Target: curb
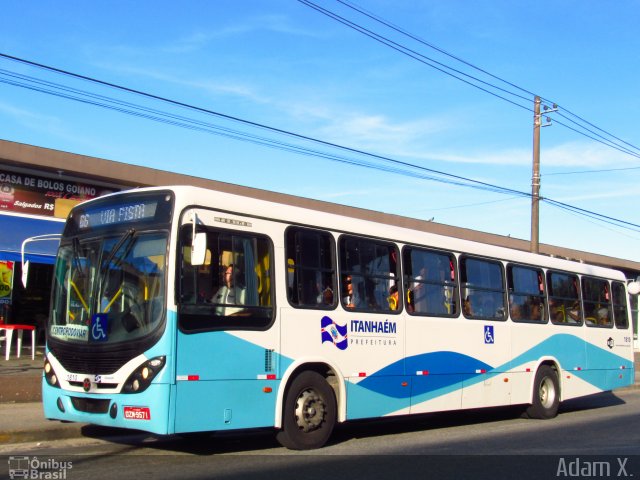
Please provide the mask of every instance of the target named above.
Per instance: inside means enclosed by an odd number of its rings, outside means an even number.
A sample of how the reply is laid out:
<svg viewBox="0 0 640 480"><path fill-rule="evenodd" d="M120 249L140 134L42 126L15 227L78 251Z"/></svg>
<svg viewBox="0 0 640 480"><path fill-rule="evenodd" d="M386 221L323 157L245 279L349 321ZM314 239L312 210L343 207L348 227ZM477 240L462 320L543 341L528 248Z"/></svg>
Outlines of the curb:
<svg viewBox="0 0 640 480"><path fill-rule="evenodd" d="M59 425L55 425L51 428L47 428L34 430L10 431L0 433L0 444L16 444L36 442L44 442L83 437L82 430L86 424L67 424L59 423ZM51 421L53 426L53 421Z"/></svg>

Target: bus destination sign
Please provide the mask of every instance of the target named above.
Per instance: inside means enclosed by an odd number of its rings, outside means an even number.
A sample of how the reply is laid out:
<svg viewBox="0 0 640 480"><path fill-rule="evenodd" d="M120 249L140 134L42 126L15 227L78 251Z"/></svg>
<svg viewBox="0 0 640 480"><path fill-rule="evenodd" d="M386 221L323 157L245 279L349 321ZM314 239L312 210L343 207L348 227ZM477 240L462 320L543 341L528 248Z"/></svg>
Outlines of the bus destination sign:
<svg viewBox="0 0 640 480"><path fill-rule="evenodd" d="M107 226L112 226L120 224L140 221L154 218L156 213L157 205L157 201L153 200L149 200L130 204L120 205L107 205L81 212L77 217L77 226L80 231Z"/></svg>

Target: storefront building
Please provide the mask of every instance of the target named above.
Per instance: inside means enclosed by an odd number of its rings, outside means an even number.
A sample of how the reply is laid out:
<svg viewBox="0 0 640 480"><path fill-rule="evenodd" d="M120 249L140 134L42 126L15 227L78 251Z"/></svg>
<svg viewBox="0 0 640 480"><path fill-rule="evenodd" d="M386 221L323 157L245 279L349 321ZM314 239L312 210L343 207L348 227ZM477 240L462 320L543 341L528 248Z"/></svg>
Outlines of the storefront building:
<svg viewBox="0 0 640 480"><path fill-rule="evenodd" d="M14 168L2 162L0 174L0 322L33 324L42 328L47 317L51 279L58 243L57 237L62 231L66 217L72 207L79 202L120 190L126 186L105 183L69 175L52 176L49 172L32 169ZM29 262L28 289L24 288L21 281L23 262Z"/></svg>

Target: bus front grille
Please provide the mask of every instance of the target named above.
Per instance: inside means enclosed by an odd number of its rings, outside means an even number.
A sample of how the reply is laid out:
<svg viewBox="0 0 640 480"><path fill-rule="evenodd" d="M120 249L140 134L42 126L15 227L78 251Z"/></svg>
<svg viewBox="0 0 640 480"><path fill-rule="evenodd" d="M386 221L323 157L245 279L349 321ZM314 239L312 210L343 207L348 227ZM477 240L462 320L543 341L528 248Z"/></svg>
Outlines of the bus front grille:
<svg viewBox="0 0 640 480"><path fill-rule="evenodd" d="M51 351L56 358L68 372L86 374L113 374L118 370L126 363L138 354L135 352L127 351L110 353L107 355L97 355L91 352L84 353L52 348Z"/></svg>
<svg viewBox="0 0 640 480"><path fill-rule="evenodd" d="M73 407L78 411L89 413L103 414L108 412L110 401L109 399L96 399L77 397L70 397Z"/></svg>

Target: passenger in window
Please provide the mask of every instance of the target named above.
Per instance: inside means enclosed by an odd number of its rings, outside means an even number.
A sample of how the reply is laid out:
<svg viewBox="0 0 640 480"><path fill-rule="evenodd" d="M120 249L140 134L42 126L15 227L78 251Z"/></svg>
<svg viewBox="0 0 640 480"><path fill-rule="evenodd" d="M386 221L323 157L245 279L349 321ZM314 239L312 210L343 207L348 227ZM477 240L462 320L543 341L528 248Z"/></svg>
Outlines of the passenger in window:
<svg viewBox="0 0 640 480"><path fill-rule="evenodd" d="M512 302L510 309L510 315L512 320L522 320L523 316L522 315L521 307L519 304L513 303Z"/></svg>
<svg viewBox="0 0 640 480"><path fill-rule="evenodd" d="M569 318L572 323L580 323L581 321L581 309L579 304L576 300L573 304L568 312L568 314Z"/></svg>
<svg viewBox="0 0 640 480"><path fill-rule="evenodd" d="M543 309L543 305L539 302L532 299L530 303L530 320L538 321L542 321L543 320L542 315Z"/></svg>
<svg viewBox="0 0 640 480"><path fill-rule="evenodd" d="M463 312L465 316L470 317L473 315L471 300L469 296L467 296L467 297L463 302Z"/></svg>
<svg viewBox="0 0 640 480"><path fill-rule="evenodd" d="M609 313L608 309L603 307L597 310L598 325L608 325L610 324Z"/></svg>
<svg viewBox="0 0 640 480"><path fill-rule="evenodd" d="M565 323L566 321L565 309L563 304L556 300L550 297L549 302L549 307L551 318L554 323Z"/></svg>
<svg viewBox="0 0 640 480"><path fill-rule="evenodd" d="M346 308L352 309L356 307L356 298L354 294L353 287L352 277L348 274L344 279L343 284L344 282L344 290L346 293L342 300L345 307Z"/></svg>
<svg viewBox="0 0 640 480"><path fill-rule="evenodd" d="M392 285L390 289L389 295L387 300L388 300L390 310L394 311L398 309L399 305L399 293L397 285Z"/></svg>
<svg viewBox="0 0 640 480"><path fill-rule="evenodd" d="M330 286L327 286L323 289L320 283L318 286L319 292L317 296L317 303L320 305L333 305L333 291Z"/></svg>
<svg viewBox="0 0 640 480"><path fill-rule="evenodd" d="M225 305L244 305L246 290L237 284L236 279L237 272L233 264L231 264L225 268L223 276L224 285L220 287L214 296L212 302L217 305L215 311L216 315L223 316L228 316L243 310L243 308L226 307Z"/></svg>

